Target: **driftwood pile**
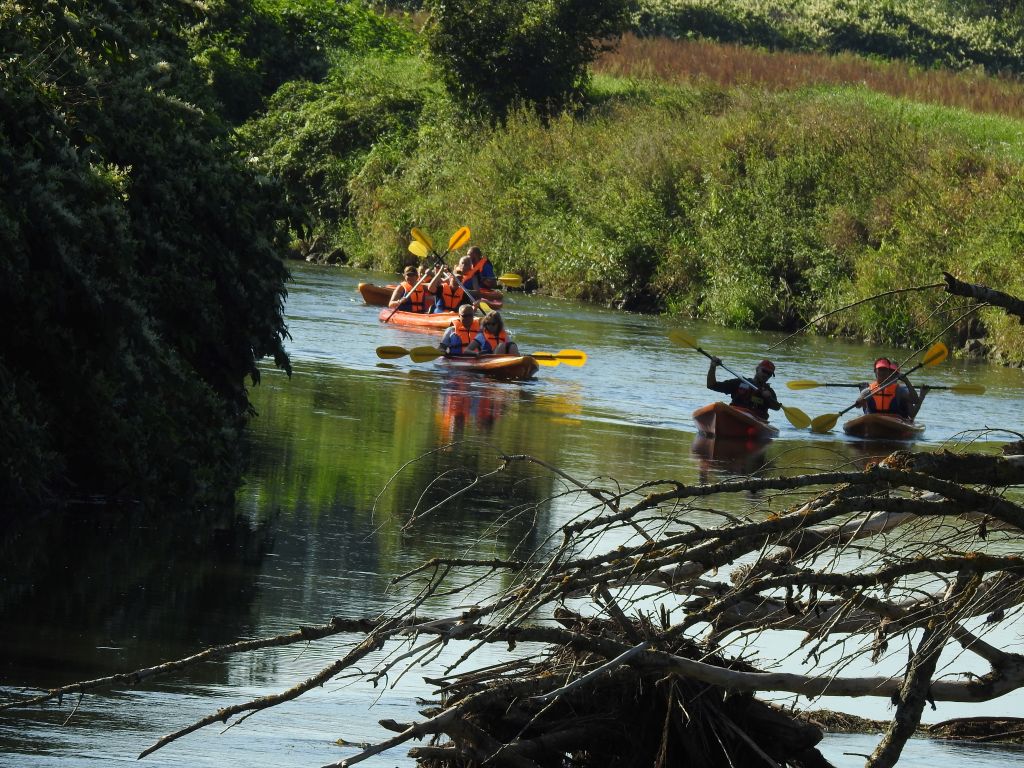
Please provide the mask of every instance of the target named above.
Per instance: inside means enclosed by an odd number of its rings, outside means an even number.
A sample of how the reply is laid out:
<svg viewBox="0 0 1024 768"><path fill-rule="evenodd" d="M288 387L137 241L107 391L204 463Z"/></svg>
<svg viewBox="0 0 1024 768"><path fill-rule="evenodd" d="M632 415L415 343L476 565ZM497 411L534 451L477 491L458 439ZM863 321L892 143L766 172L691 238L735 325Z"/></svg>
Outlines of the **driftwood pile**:
<svg viewBox="0 0 1024 768"><path fill-rule="evenodd" d="M924 708L943 701L978 702L1024 687L1024 657L1009 650L1024 597L1022 543L1024 508L1014 487L1024 485L1024 456L896 452L870 468L782 477L742 478L707 486L660 480L627 489L583 483L529 456L505 456L501 468L528 461L556 475L565 492L589 500L580 513L528 556L518 560L438 558L394 579L413 597L385 616L360 620L339 619L276 637L211 648L192 657L123 675L70 685L36 697L0 704L0 710L103 687L140 684L149 678L217 657L347 634L354 639L346 653L308 679L280 693L229 706L170 734L144 751L144 755L204 726L230 721L296 698L340 675L360 675L375 684L416 669L446 652L455 659L432 682L439 696L415 723L381 722L395 734L336 763L343 767L403 745L426 767L494 766L580 768L587 766L827 766L815 749L822 728L754 697L875 697L893 716L867 766L894 766L906 741L918 729ZM722 512L721 496L738 494L748 501L743 514ZM424 604L470 603L445 615L424 615ZM787 660L770 658L780 636L794 641ZM474 664L484 646L491 646L486 665ZM507 658L494 664L494 649L508 649Z"/></svg>

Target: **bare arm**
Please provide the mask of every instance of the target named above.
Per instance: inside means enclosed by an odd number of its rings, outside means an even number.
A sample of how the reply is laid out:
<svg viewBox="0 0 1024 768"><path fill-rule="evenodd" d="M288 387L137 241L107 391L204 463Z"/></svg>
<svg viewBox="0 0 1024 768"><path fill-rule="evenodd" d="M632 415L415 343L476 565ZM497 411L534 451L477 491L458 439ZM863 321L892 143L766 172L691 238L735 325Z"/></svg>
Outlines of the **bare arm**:
<svg viewBox="0 0 1024 768"><path fill-rule="evenodd" d="M389 308L394 308L400 305L404 300L406 295L403 287L400 285L396 287L388 304Z"/></svg>
<svg viewBox="0 0 1024 768"><path fill-rule="evenodd" d="M721 359L712 356L708 371L706 384L709 389L714 389L717 384L716 369L721 363Z"/></svg>

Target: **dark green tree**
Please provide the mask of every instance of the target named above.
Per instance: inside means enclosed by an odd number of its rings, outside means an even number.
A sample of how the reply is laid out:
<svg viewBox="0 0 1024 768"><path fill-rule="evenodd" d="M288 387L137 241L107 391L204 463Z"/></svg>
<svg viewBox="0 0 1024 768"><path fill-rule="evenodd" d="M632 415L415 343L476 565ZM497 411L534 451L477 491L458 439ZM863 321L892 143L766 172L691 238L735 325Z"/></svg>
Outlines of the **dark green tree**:
<svg viewBox="0 0 1024 768"><path fill-rule="evenodd" d="M515 105L522 103L533 107L541 114L550 116L582 98L589 80L589 65L598 54L608 49L626 28L635 0L432 0L430 4L429 46L449 90L472 108L481 108L500 119Z"/></svg>
<svg viewBox="0 0 1024 768"><path fill-rule="evenodd" d="M0 210L0 325L0 497L8 508L94 495L143 500L211 500L230 495L239 470L238 437L251 411L244 379L258 379L257 359L269 354L285 368L283 305L287 272L278 256L285 245L277 192L234 154L203 73L192 61L182 30L201 21L197 8L162 0L121 5L103 0L29 0L0 5Z"/></svg>

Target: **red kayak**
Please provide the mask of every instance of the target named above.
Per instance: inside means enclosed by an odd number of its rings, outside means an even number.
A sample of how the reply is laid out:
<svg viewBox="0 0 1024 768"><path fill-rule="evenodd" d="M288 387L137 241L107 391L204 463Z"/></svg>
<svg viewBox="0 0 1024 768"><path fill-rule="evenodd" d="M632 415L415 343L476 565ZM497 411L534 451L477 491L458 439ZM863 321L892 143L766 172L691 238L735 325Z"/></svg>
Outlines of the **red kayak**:
<svg viewBox="0 0 1024 768"><path fill-rule="evenodd" d="M382 286L366 283L359 283L358 289L365 303L369 305L387 307L396 285ZM484 289L479 294L478 298L483 298L493 309L500 309L502 305L502 292Z"/></svg>
<svg viewBox="0 0 1024 768"><path fill-rule="evenodd" d="M912 440L924 432L926 425L891 414L869 413L845 422L843 426L844 432L849 435L868 439L893 440Z"/></svg>
<svg viewBox="0 0 1024 768"><path fill-rule="evenodd" d="M527 355L481 355L480 357L470 356L442 357L437 361L455 370L466 371L480 374L495 378L510 380L525 380L534 376L538 369L538 363L531 357Z"/></svg>
<svg viewBox="0 0 1024 768"><path fill-rule="evenodd" d="M458 315L454 312L434 313L429 314L401 311L393 311L386 308L381 310L379 317L381 322L406 328L431 332L446 329Z"/></svg>
<svg viewBox="0 0 1024 768"><path fill-rule="evenodd" d="M732 439L765 440L775 437L779 432L778 428L759 418L744 409L721 402L717 402L705 406L694 411L693 418L701 435L708 437Z"/></svg>

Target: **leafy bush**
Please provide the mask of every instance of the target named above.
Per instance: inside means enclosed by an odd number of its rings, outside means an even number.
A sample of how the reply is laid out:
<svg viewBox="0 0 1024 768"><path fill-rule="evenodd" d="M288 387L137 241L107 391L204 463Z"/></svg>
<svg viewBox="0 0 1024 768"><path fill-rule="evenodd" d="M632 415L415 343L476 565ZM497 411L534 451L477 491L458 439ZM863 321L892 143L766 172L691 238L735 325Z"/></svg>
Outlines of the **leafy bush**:
<svg viewBox="0 0 1024 768"><path fill-rule="evenodd" d="M452 95L472 108L484 110L501 119L517 104L527 105L550 117L580 99L589 80L588 64L616 37L625 29L634 0L448 0L434 0L430 5L431 14L428 36L431 53Z"/></svg>
<svg viewBox="0 0 1024 768"><path fill-rule="evenodd" d="M283 244L275 193L234 156L217 121L194 104L214 104L178 30L192 21L174 4L156 4L130 16L114 4L41 2L0 8L0 41L6 52L0 96L0 186L9 192L0 201L0 306L5 332L0 348L0 385L5 422L0 491L9 507L95 493L137 499L215 500L231 493L238 471L237 439L250 411L244 378L258 379L257 359L270 354L287 369L282 312L286 272L277 255Z"/></svg>

